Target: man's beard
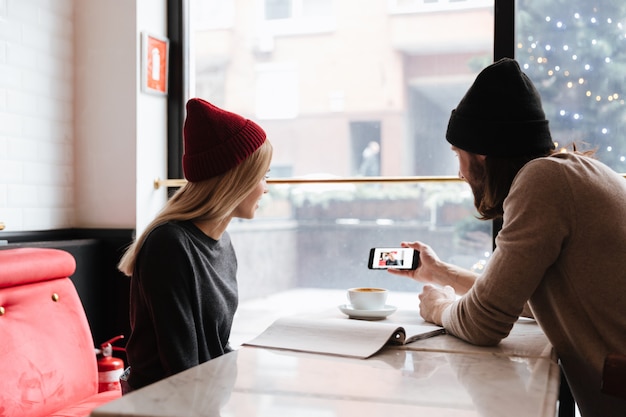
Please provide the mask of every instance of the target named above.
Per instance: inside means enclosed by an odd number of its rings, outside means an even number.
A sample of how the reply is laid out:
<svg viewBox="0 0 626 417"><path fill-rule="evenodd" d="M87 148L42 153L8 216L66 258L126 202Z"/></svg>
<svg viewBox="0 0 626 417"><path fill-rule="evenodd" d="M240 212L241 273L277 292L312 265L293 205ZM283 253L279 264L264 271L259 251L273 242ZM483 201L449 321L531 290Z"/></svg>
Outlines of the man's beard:
<svg viewBox="0 0 626 417"><path fill-rule="evenodd" d="M484 182L481 181L479 184L475 184L469 183L470 186L474 196L474 205L476 209L480 212L482 203L484 198L484 190L485 192Z"/></svg>
<svg viewBox="0 0 626 417"><path fill-rule="evenodd" d="M485 169L484 165L475 159L471 159L469 166L469 174L466 178L466 180L470 186L471 189L474 196L474 204L477 210L481 213L481 208L485 194Z"/></svg>

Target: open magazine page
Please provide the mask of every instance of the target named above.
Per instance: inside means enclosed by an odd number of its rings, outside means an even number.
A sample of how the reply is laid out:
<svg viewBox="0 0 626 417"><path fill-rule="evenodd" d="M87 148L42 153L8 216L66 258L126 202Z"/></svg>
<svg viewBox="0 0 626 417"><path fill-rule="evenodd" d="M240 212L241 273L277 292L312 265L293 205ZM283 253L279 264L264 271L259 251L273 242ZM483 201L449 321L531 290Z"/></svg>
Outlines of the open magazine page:
<svg viewBox="0 0 626 417"><path fill-rule="evenodd" d="M406 324L402 324L390 318L378 321L354 320L336 313L315 315L300 315L281 318L275 321L267 330L244 345L318 353L360 358L369 358L387 344L402 344L425 337L429 337L443 333L443 328L425 322L419 316L410 318Z"/></svg>

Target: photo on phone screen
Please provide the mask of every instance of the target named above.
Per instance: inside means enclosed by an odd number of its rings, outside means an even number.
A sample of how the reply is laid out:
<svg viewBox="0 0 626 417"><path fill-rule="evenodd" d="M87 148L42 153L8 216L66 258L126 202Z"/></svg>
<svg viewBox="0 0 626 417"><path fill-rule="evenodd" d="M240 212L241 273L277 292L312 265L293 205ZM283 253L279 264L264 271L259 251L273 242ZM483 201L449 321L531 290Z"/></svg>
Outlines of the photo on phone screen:
<svg viewBox="0 0 626 417"><path fill-rule="evenodd" d="M371 249L369 254L368 267L370 269L387 269L391 268L398 269L416 269L419 261L419 253L413 249L409 248L393 247L377 247Z"/></svg>

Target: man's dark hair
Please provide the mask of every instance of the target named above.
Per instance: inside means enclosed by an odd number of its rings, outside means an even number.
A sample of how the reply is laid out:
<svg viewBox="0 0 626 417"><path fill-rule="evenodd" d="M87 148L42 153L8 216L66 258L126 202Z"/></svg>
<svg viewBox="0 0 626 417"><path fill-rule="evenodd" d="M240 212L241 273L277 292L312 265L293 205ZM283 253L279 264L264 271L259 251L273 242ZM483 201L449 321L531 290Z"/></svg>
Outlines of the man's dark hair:
<svg viewBox="0 0 626 417"><path fill-rule="evenodd" d="M592 157L596 150L578 151L576 145L571 144L572 151L556 150L551 150L546 153L516 157L499 157L485 156L484 167L471 167L474 177L478 179L482 184L482 190L479 190L479 196L474 189L475 199L475 205L481 220L489 220L503 217L503 203L509 193L513 180L521 168L527 163L535 159L564 152L571 152Z"/></svg>

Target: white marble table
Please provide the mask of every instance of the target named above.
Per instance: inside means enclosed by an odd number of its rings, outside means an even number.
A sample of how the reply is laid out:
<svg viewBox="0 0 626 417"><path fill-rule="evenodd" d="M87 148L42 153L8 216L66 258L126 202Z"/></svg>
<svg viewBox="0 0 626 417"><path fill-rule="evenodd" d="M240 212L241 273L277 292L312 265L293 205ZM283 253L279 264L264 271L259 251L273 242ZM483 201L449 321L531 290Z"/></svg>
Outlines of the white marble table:
<svg viewBox="0 0 626 417"><path fill-rule="evenodd" d="M538 326L533 321L520 321L515 327L512 335L499 346L492 348L474 347L446 334L417 342L402 348L388 347L367 360L239 346L236 351L134 392L99 408L92 413L92 417L133 416L193 417L198 416L238 417L243 416L301 417L316 416L324 417L423 416L441 417L464 416L555 416L559 384L559 369L551 348ZM335 300L340 292L321 290L295 290L260 300L242 304L232 336L244 342L259 333L276 318L282 315L315 310L344 302L343 298ZM415 307L416 295L392 294L389 301L398 305L398 315Z"/></svg>
<svg viewBox="0 0 626 417"><path fill-rule="evenodd" d="M347 302L345 290L311 289L295 289L241 303L236 315L230 340L233 347L237 347L259 334L278 318L291 314L336 311L341 316L337 306ZM534 321L521 318L514 327L510 335L497 346L488 348L473 346L455 337L448 335L441 336L416 342L403 348L413 350L422 350L452 352L481 353L509 356L556 358L546 337ZM398 307L397 311L386 320L402 323L404 317L419 314L419 302L417 293L391 292L387 302Z"/></svg>

